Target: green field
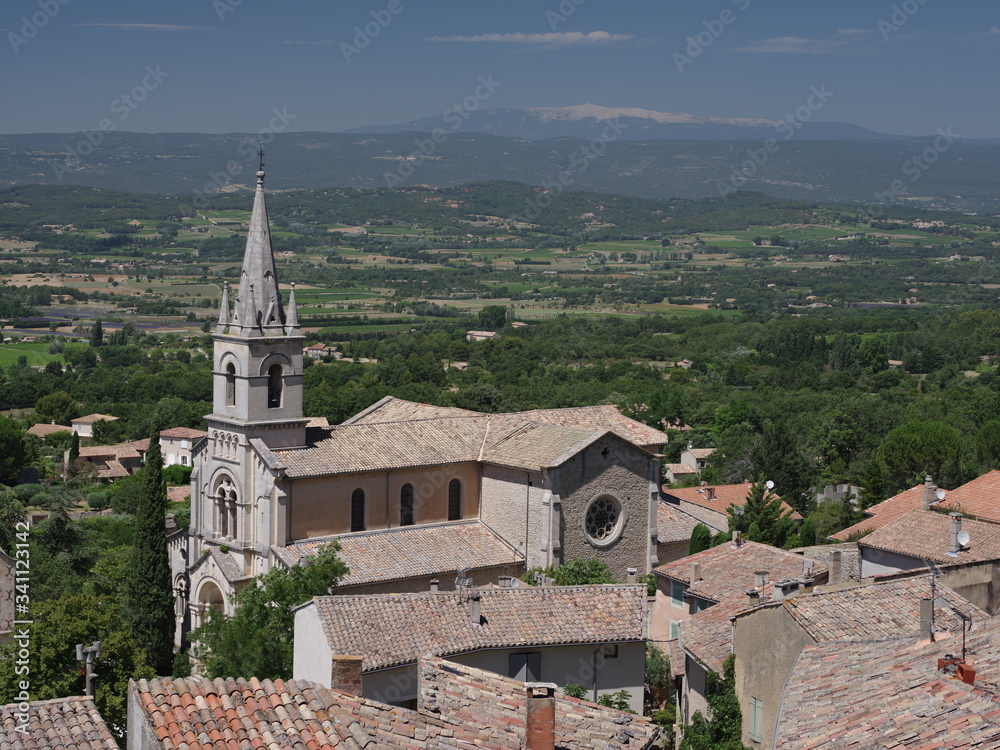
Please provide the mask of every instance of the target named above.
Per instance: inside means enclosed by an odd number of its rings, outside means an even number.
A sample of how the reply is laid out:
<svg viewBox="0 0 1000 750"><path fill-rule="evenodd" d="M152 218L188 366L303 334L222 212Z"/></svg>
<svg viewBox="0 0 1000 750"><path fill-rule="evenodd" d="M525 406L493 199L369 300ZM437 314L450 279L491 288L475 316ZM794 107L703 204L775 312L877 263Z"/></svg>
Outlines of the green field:
<svg viewBox="0 0 1000 750"><path fill-rule="evenodd" d="M19 343L0 345L0 367L5 368L15 365L21 356L25 356L29 367L42 367L52 361L64 361L61 355L48 354L49 344L45 343ZM43 335L40 331L38 335Z"/></svg>

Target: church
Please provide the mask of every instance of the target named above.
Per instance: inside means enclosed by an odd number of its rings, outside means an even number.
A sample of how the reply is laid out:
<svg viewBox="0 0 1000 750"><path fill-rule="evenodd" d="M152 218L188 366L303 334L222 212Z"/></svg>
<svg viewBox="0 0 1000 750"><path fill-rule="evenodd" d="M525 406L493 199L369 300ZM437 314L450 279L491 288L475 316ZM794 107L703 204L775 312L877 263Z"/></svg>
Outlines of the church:
<svg viewBox="0 0 1000 750"><path fill-rule="evenodd" d="M294 283L286 306L279 291L265 203L263 162L257 182L244 259L235 300L225 286L214 334L213 413L206 417L208 435L192 446L191 521L187 534L171 545L179 634L200 625L211 608L232 612L234 595L257 576L277 566L291 566L335 538L351 571L336 592L392 593L495 584L533 567L556 566L568 560L597 558L608 564L619 582L656 567L660 455L668 436L605 406L488 414L385 398L338 426L303 416L303 336L298 319Z"/></svg>

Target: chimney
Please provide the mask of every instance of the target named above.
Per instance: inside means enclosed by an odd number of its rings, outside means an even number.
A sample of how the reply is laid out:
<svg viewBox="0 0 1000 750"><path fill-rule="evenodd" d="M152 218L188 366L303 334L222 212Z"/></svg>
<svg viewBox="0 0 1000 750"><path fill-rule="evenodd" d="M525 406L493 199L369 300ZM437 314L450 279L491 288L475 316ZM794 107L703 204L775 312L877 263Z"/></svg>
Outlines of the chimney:
<svg viewBox="0 0 1000 750"><path fill-rule="evenodd" d="M835 550L831 552L830 560L829 579L829 584L834 584L842 582L842 552L839 550Z"/></svg>
<svg viewBox="0 0 1000 750"><path fill-rule="evenodd" d="M692 562L691 565L691 573L690 584L692 585L701 579L700 566L700 562Z"/></svg>
<svg viewBox="0 0 1000 750"><path fill-rule="evenodd" d="M470 596L470 620L473 625L481 625L481 595L477 593Z"/></svg>
<svg viewBox="0 0 1000 750"><path fill-rule="evenodd" d="M435 578L430 580L430 592L435 592L435 593L439 591L439 579Z"/></svg>
<svg viewBox="0 0 1000 750"><path fill-rule="evenodd" d="M751 607L756 606L760 600L760 592L755 589L751 589L746 591L746 606Z"/></svg>
<svg viewBox="0 0 1000 750"><path fill-rule="evenodd" d="M742 546L743 541L742 536L742 532L738 530L733 532L733 537L734 545L738 548Z"/></svg>
<svg viewBox="0 0 1000 750"><path fill-rule="evenodd" d="M922 510L926 511L929 510L934 498L935 489L932 483L932 476L928 474L925 478L924 490L922 500Z"/></svg>
<svg viewBox="0 0 1000 750"><path fill-rule="evenodd" d="M330 688L336 690L356 696L362 696L362 657L347 655L331 655L331 671Z"/></svg>
<svg viewBox="0 0 1000 750"><path fill-rule="evenodd" d="M755 571L754 585L757 590L762 591L768 581L769 571L763 570L761 571Z"/></svg>
<svg viewBox="0 0 1000 750"><path fill-rule="evenodd" d="M952 520L951 522L950 545L948 556L953 557L957 557L960 547L958 539L961 530L962 518L962 514L957 512L953 512L949 514Z"/></svg>
<svg viewBox="0 0 1000 750"><path fill-rule="evenodd" d="M499 586L502 588L512 588L512 576L499 576Z"/></svg>
<svg viewBox="0 0 1000 750"><path fill-rule="evenodd" d="M633 567L629 567L627 570L627 583L632 584L636 584L637 569Z"/></svg>
<svg viewBox="0 0 1000 750"><path fill-rule="evenodd" d="M555 697L556 685L552 683L544 683L530 682L525 684L527 699L526 734L526 750L554 750L555 744Z"/></svg>
<svg viewBox="0 0 1000 750"><path fill-rule="evenodd" d="M929 598L921 598L920 603L919 615L920 617L920 640L933 640L934 626L934 600Z"/></svg>
<svg viewBox="0 0 1000 750"><path fill-rule="evenodd" d="M715 487L706 487L706 499L711 500L716 500Z"/></svg>

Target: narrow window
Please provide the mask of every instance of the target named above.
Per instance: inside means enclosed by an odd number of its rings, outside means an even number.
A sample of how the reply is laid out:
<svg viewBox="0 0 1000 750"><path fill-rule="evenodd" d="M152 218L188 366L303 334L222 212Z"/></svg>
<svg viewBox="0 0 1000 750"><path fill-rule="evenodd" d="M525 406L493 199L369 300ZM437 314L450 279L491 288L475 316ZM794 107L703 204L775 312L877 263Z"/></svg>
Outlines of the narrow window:
<svg viewBox="0 0 1000 750"><path fill-rule="evenodd" d="M457 479L453 479L449 484L448 493L448 521L460 520L462 516L461 504L462 494L461 482Z"/></svg>
<svg viewBox="0 0 1000 750"><path fill-rule="evenodd" d="M220 488L217 503L218 514L219 522L218 526L219 536L224 538L229 536L229 516L226 503L227 495L225 488Z"/></svg>
<svg viewBox="0 0 1000 750"><path fill-rule="evenodd" d="M756 698L750 697L749 720L749 738L754 742L758 743L762 741L763 705L762 701Z"/></svg>
<svg viewBox="0 0 1000 750"><path fill-rule="evenodd" d="M414 497L413 486L407 483L402 486L400 493L400 526L414 525Z"/></svg>
<svg viewBox="0 0 1000 750"><path fill-rule="evenodd" d="M684 597L685 587L682 583L675 581L671 581L671 602L674 607L683 608L684 604L683 597Z"/></svg>
<svg viewBox="0 0 1000 750"><path fill-rule="evenodd" d="M236 382L235 367L232 363L228 363L226 370L226 405L231 406L235 406L236 400Z"/></svg>
<svg viewBox="0 0 1000 750"><path fill-rule="evenodd" d="M358 488L352 493L351 504L351 532L363 531L366 529L365 520L365 493L363 489Z"/></svg>
<svg viewBox="0 0 1000 750"><path fill-rule="evenodd" d="M281 365L275 364L270 367L268 371L268 408L281 408L282 386L282 369Z"/></svg>

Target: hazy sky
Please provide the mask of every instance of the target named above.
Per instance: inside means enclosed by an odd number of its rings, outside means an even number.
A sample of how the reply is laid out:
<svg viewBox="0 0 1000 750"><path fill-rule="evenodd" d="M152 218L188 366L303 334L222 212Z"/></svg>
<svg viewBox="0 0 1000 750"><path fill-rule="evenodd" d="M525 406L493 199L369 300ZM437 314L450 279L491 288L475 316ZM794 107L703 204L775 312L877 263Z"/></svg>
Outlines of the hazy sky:
<svg viewBox="0 0 1000 750"><path fill-rule="evenodd" d="M1000 48L1000 4L993 0L455 0L4 0L0 9L1 132L65 132L94 129L108 117L119 131L253 132L269 126L276 110L286 113L284 128L299 130L336 131L368 124L396 123L438 114L478 92L487 107L565 106L585 103L727 117L779 118L808 103L811 87L824 87L833 94L815 112L815 120L852 122L884 133L927 134L946 127L967 138L1000 137L1000 107L996 81ZM478 83L481 76L500 84L489 92Z"/></svg>

